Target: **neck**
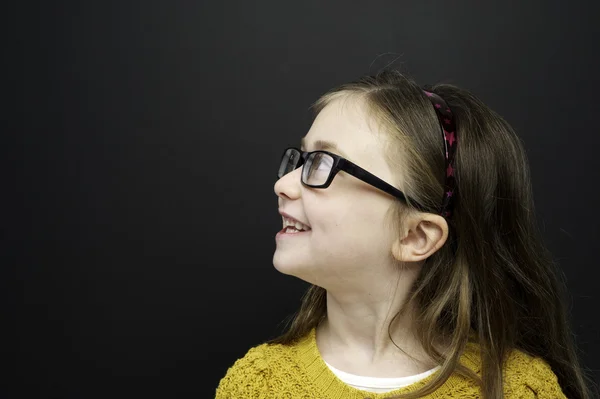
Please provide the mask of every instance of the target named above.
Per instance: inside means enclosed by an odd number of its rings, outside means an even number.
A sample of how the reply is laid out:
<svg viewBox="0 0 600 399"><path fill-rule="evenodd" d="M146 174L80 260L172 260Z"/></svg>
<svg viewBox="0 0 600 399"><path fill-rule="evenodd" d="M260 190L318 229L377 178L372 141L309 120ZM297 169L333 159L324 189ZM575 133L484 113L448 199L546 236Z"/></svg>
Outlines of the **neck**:
<svg viewBox="0 0 600 399"><path fill-rule="evenodd" d="M408 308L401 314L394 318L407 299L409 289L416 277L415 273L405 269L403 273L388 281L385 287L379 286L360 293L346 293L327 290L327 316L317 329L317 342L324 359L334 366L338 365L343 369L350 370L353 364L360 364L372 369L384 369L394 365L411 363L412 370L426 370L433 366L413 333L413 308Z"/></svg>

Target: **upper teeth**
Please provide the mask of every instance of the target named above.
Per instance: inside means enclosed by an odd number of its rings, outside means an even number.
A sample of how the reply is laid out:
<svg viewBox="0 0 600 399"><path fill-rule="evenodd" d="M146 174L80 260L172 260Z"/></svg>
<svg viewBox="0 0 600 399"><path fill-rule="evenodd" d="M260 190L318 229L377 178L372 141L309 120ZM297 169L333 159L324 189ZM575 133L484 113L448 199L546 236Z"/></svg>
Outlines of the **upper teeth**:
<svg viewBox="0 0 600 399"><path fill-rule="evenodd" d="M285 228L289 226L293 226L294 227L298 230L310 230L310 227L303 224L297 221L283 217L283 228Z"/></svg>

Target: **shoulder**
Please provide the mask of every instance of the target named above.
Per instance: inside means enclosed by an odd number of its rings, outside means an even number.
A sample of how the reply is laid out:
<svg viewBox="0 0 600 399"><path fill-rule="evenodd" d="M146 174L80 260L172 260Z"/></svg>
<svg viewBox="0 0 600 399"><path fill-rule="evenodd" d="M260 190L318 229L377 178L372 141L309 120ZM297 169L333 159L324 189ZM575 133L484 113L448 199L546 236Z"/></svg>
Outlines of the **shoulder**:
<svg viewBox="0 0 600 399"><path fill-rule="evenodd" d="M505 389L508 396L538 398L566 398L561 388L556 375L549 364L543 358L532 356L522 351L515 349L510 353L504 366Z"/></svg>
<svg viewBox="0 0 600 399"><path fill-rule="evenodd" d="M241 358L237 359L231 367L229 367L225 375L220 381L216 393L216 399L235 398L252 398L257 397L268 390L268 384L270 376L274 367L281 363L289 349L282 345L274 345L265 343L252 348Z"/></svg>

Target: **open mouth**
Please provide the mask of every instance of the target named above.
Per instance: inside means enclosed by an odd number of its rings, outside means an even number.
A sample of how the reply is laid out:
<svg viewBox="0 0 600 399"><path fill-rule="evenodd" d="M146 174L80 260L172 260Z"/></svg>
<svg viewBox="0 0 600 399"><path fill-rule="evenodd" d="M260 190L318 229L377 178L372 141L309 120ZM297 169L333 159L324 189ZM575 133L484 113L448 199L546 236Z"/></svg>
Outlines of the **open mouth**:
<svg viewBox="0 0 600 399"><path fill-rule="evenodd" d="M277 235L278 236L292 236L303 235L311 231L310 229L308 230L299 230L296 228L292 226L287 226L281 230Z"/></svg>
<svg viewBox="0 0 600 399"><path fill-rule="evenodd" d="M293 234L303 232L309 231L307 230L300 230L292 226L288 226L281 231L284 233L289 234Z"/></svg>

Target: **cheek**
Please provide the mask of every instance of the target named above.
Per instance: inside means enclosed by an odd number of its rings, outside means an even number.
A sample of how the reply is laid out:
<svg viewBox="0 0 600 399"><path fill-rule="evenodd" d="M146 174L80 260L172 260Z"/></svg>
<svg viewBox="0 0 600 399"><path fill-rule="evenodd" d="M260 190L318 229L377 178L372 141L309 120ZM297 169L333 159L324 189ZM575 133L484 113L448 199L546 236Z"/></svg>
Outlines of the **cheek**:
<svg viewBox="0 0 600 399"><path fill-rule="evenodd" d="M311 244L315 256L328 257L340 257L347 258L346 254L354 256L379 256L384 251L389 251L391 239L390 230L386 225L386 215L391 204L389 199L370 191L359 191L354 186L353 190L336 190L335 196L314 198L310 202L310 206L306 205L307 216L313 228ZM332 189L328 194L334 194Z"/></svg>
<svg viewBox="0 0 600 399"><path fill-rule="evenodd" d="M362 211L345 212L335 216L330 215L326 223L317 223L315 227L313 236L315 247L322 253L330 253L336 256L344 255L347 253L356 256L364 255L371 256L379 254L389 245L390 235L384 227L384 217L382 213L370 211L360 210Z"/></svg>

